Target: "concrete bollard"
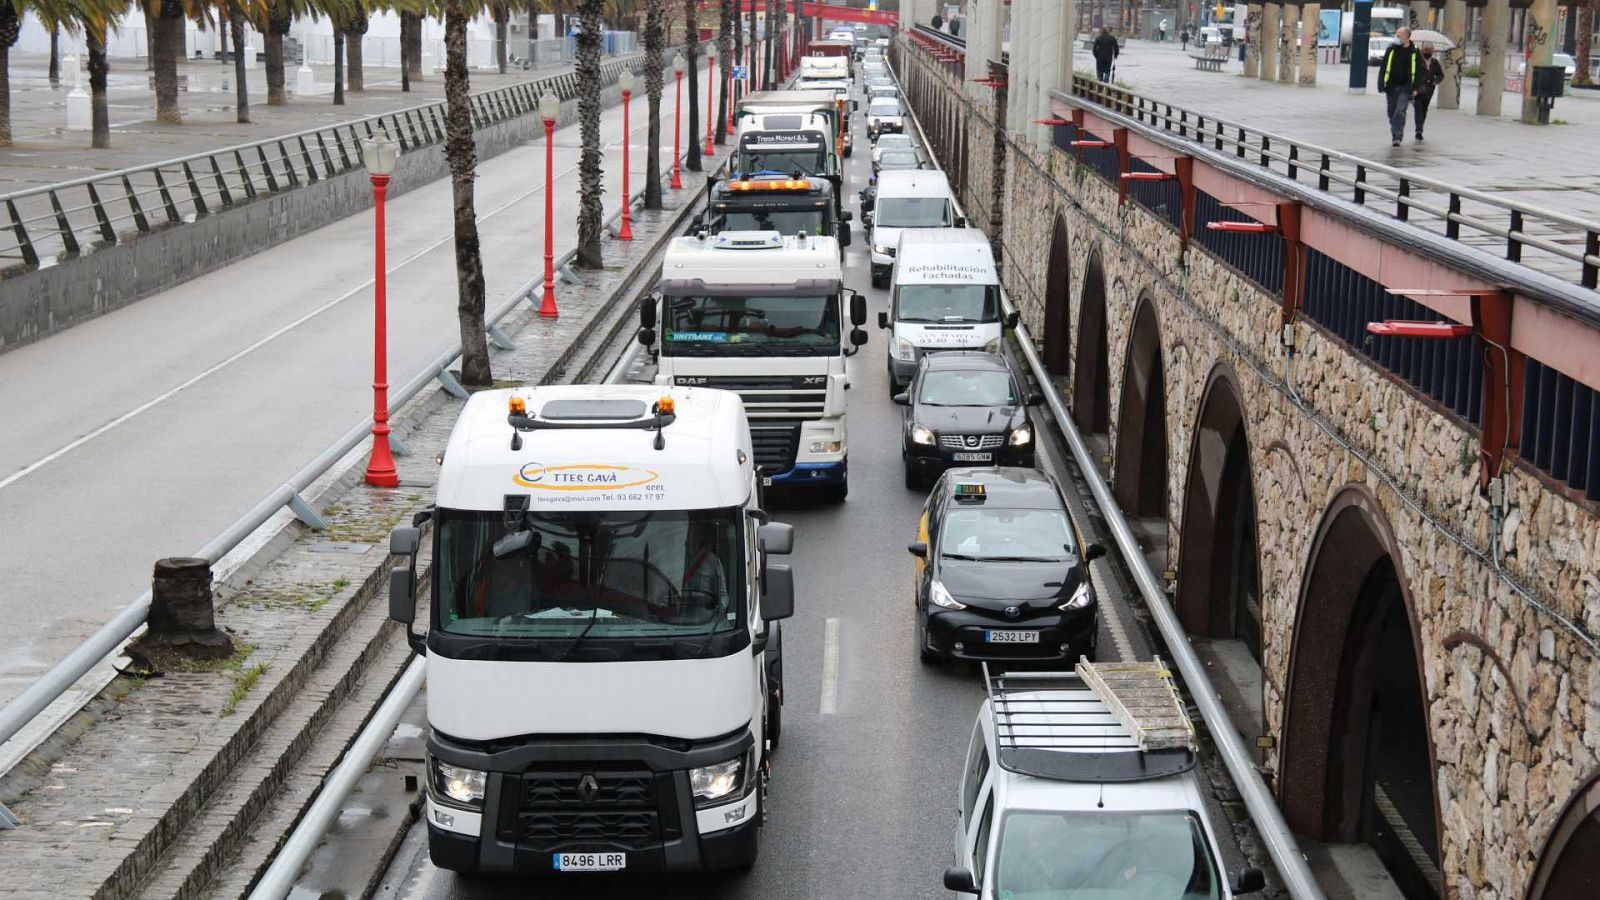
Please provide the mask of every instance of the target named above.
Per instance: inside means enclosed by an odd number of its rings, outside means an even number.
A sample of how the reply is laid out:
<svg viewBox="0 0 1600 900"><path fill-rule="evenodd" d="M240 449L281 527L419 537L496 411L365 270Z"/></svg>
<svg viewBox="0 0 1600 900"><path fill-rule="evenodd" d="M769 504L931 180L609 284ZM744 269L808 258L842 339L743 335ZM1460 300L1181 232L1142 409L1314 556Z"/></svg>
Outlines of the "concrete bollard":
<svg viewBox="0 0 1600 900"><path fill-rule="evenodd" d="M244 47L244 64L247 69L253 68L256 63L256 51L252 43L247 40Z"/></svg>
<svg viewBox="0 0 1600 900"><path fill-rule="evenodd" d="M210 563L202 558L177 557L158 560L154 568L151 603L147 621L147 631L127 649L137 668L146 671L161 671L175 659L217 660L230 656L234 650L231 638L215 626Z"/></svg>
<svg viewBox="0 0 1600 900"><path fill-rule="evenodd" d="M302 96L309 96L315 92L315 78L313 70L308 65L303 63L296 71L296 77L295 94Z"/></svg>
<svg viewBox="0 0 1600 900"><path fill-rule="evenodd" d="M71 73L72 88L66 99L67 129L71 131L83 131L92 129L92 109L91 98L83 85L83 75L78 58L74 55L66 55L61 62L63 67Z"/></svg>

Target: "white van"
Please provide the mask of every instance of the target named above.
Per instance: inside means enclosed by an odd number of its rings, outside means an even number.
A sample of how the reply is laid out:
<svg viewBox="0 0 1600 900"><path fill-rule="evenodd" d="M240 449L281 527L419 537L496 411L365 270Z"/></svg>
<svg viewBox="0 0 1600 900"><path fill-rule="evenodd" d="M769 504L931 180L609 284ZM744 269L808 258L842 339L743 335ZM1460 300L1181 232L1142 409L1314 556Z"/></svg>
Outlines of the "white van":
<svg viewBox="0 0 1600 900"><path fill-rule="evenodd" d="M879 313L879 327L891 330L887 363L893 394L910 382L924 353L948 350L999 351L1003 326L1015 326L1015 314L1007 318L1002 312L1000 283L988 238L977 228L916 229L902 231L890 291L890 311Z"/></svg>
<svg viewBox="0 0 1600 900"><path fill-rule="evenodd" d="M933 170L893 170L879 173L875 204L871 213L862 217L871 226L871 279L874 287L883 287L888 283L903 229L965 227L965 218L958 215L950 185L944 173Z"/></svg>

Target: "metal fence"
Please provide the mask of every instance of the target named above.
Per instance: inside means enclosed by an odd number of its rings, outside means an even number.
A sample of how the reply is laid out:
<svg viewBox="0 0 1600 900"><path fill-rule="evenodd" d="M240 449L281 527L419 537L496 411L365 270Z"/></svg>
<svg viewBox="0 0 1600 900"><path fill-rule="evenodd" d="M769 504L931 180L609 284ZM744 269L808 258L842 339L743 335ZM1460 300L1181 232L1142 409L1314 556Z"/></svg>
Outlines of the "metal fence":
<svg viewBox="0 0 1600 900"><path fill-rule="evenodd" d="M20 269L47 266L166 227L189 222L226 208L362 168L360 142L381 133L398 142L403 153L444 140L445 103L436 102L146 165L0 195L0 275ZM548 89L565 101L577 97L578 79L572 72L470 94L474 129L535 113L539 96ZM621 71L642 63L642 55L613 59L602 64L602 85L614 85Z"/></svg>
<svg viewBox="0 0 1600 900"><path fill-rule="evenodd" d="M1071 94L1140 123L1248 161L1287 178L1396 219L1426 229L1592 290L1600 280L1600 220L1587 220L1448 183L1339 151L1291 139L1262 129L1183 108L1080 74L1074 76Z"/></svg>

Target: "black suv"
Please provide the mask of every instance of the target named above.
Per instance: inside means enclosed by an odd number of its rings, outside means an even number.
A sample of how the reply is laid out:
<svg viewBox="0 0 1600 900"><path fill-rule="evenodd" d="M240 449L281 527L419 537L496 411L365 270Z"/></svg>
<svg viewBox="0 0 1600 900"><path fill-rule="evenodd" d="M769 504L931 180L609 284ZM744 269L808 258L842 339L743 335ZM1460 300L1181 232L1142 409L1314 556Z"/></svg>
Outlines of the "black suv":
<svg viewBox="0 0 1600 900"><path fill-rule="evenodd" d="M905 417L902 444L906 487L916 490L950 466L991 464L1032 467L1035 459L1033 428L1019 382L1004 359L996 354L979 351L945 351L923 356L906 392L893 395L895 403L908 407Z"/></svg>
<svg viewBox="0 0 1600 900"><path fill-rule="evenodd" d="M919 521L917 540L907 548L917 559L916 597L918 649L923 662L940 663L951 659L1060 662L1095 657L1098 631L1097 601L1087 563L1105 554L1101 545L1083 543L1054 480L1035 468L956 468L944 473L927 500Z"/></svg>

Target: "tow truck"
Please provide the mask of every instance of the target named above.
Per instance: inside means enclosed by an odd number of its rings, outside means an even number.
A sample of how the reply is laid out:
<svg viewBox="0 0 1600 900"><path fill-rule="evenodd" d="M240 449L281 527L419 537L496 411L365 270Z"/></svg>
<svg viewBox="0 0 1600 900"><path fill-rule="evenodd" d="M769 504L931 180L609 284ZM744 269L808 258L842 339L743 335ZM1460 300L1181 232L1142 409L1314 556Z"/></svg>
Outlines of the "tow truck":
<svg viewBox="0 0 1600 900"><path fill-rule="evenodd" d="M846 410L846 358L867 341L865 297L844 287L840 252L835 238L764 231L725 231L714 235L704 232L671 240L666 251L656 293L641 303L638 340L656 355L658 384L721 388L739 392L750 417L755 459L765 486L787 485L814 490L833 502L843 501L848 493ZM847 315L852 328L846 333L842 325Z"/></svg>
<svg viewBox="0 0 1600 900"><path fill-rule="evenodd" d="M391 535L391 552L403 563L391 572L390 616L404 625L413 650L427 655L427 721L424 809L430 857L440 867L462 872L560 876L572 873L689 871L749 867L756 859L773 747L781 733L781 620L793 613L793 580L788 568L768 560L792 550L792 529L770 521L761 507L755 452L743 404L735 393L697 388L587 385L531 387L479 392L466 403L441 459L436 505ZM431 523L432 570L427 634L413 631L422 529Z"/></svg>
<svg viewBox="0 0 1600 900"><path fill-rule="evenodd" d="M707 210L692 219L690 232L706 229L713 234L729 231L776 231L787 235L802 234L836 238L841 249L851 243L851 213L838 211L832 183L824 178L790 178L767 174L759 177L739 176L714 182L708 192Z"/></svg>

